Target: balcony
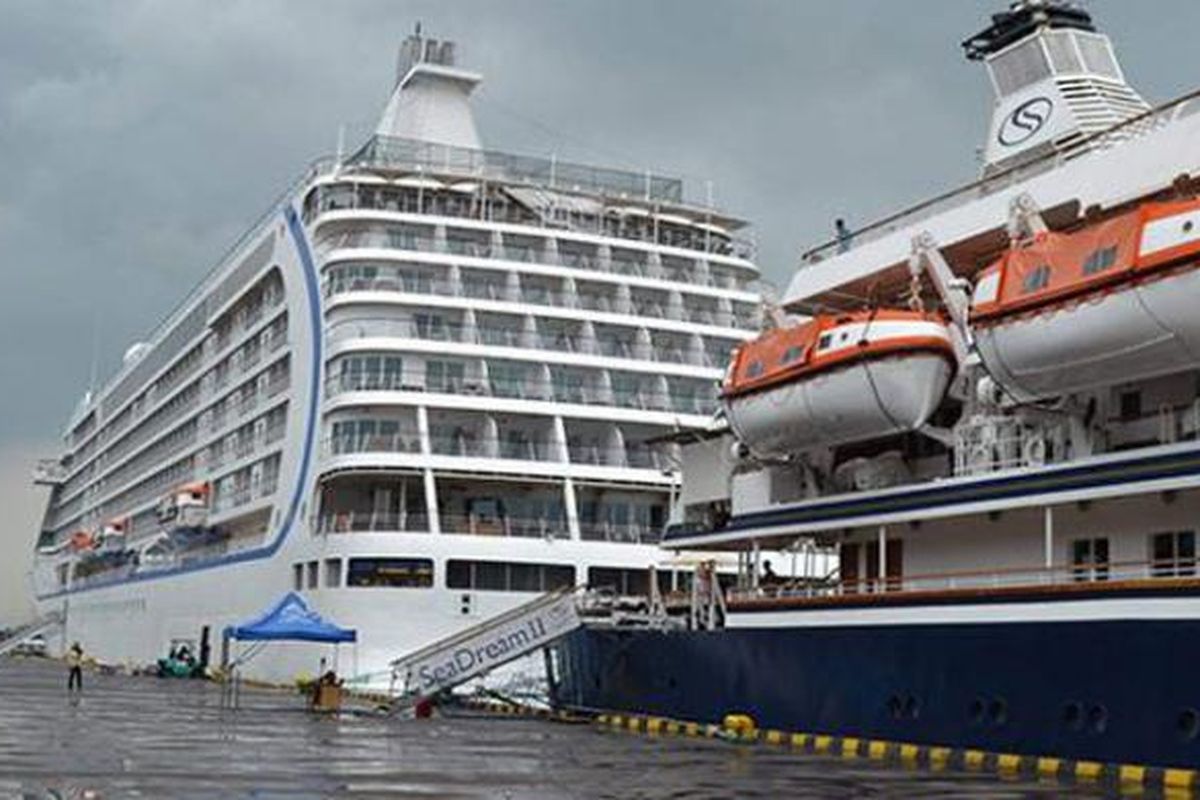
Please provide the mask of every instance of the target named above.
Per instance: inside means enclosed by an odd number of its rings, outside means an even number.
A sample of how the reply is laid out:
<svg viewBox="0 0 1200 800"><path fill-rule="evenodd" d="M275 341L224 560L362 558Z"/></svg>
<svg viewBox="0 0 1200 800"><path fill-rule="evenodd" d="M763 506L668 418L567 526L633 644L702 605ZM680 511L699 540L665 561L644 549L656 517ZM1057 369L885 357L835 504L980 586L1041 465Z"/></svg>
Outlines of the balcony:
<svg viewBox="0 0 1200 800"><path fill-rule="evenodd" d="M335 434L324 441L326 455L341 455L361 453L421 453L420 438L416 430L388 433L356 434Z"/></svg>
<svg viewBox="0 0 1200 800"><path fill-rule="evenodd" d="M417 532L426 533L430 531L428 515L421 513L409 513L381 512L369 510L348 510L324 514L317 519L316 532L320 534L330 534L364 532Z"/></svg>
<svg viewBox="0 0 1200 800"><path fill-rule="evenodd" d="M514 516L510 515L494 516L478 514L442 514L440 520L443 533L532 538L569 538L569 531L565 517L525 516Z"/></svg>
<svg viewBox="0 0 1200 800"><path fill-rule="evenodd" d="M588 541L604 541L617 543L638 544L656 544L662 540L662 528L640 523L621 523L598 521L581 521L580 526L581 538Z"/></svg>

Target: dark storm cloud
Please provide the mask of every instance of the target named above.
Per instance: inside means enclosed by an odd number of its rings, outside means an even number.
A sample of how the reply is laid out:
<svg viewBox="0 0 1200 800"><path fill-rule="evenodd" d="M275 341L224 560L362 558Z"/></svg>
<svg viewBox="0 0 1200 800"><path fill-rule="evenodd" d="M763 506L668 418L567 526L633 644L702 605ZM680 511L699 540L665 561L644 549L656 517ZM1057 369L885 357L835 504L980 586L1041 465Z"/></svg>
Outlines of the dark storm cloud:
<svg viewBox="0 0 1200 800"><path fill-rule="evenodd" d="M420 19L431 34L457 38L464 63L486 74L477 104L479 125L488 146L683 175L698 199L711 178L719 204L754 221L764 272L777 285L784 284L800 247L826 235L833 216L863 219L973 176L989 100L982 72L962 60L957 43L1003 4L998 0L865 0L829 2L747 0L388 2L370 0L53 2L0 0L0 248L5 286L0 295L0 364L6 389L0 411L0 443L49 440L85 388L93 351L99 354L102 374L194 284L230 242L311 159L333 149L340 123L360 134L372 125L390 87L397 43ZM1193 0L1109 1L1090 5L1118 43L1128 73L1151 99L1165 99L1200 82L1200 54L1187 47L1186 31L1200 27L1200 7Z"/></svg>

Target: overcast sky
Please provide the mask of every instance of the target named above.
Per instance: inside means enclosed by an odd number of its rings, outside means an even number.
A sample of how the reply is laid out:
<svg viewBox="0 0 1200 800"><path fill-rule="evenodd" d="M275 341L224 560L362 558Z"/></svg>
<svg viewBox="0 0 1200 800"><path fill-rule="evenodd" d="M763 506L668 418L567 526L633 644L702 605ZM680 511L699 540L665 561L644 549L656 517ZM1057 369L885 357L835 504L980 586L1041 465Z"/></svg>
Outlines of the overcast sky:
<svg viewBox="0 0 1200 800"><path fill-rule="evenodd" d="M118 363L122 351L156 323L212 265L219 254L311 159L334 150L339 124L358 134L371 129L392 85L397 45L419 19L429 35L458 40L460 63L485 74L476 101L478 127L487 147L681 175L699 199L709 178L721 206L752 221L760 246L760 263L769 281L783 286L801 248L827 236L837 215L856 223L974 176L990 101L982 69L963 60L959 44L1007 0L475 0L294 0L0 1L0 368L0 500L5 510L4 547L25 557L44 501L24 482L30 462L39 453L54 456L60 427L87 385L93 358L104 376ZM1128 77L1154 103L1200 86L1200 55L1189 34L1200 28L1197 0L1094 0L1087 5L1115 40ZM12 612L24 582L9 555L0 556L0 621Z"/></svg>

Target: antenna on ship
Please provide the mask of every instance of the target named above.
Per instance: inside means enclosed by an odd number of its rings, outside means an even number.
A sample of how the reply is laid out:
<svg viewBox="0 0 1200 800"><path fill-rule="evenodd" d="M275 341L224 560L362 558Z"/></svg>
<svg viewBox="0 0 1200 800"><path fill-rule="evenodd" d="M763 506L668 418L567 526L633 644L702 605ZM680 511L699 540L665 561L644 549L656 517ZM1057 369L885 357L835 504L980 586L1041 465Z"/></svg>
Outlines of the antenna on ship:
<svg viewBox="0 0 1200 800"><path fill-rule="evenodd" d="M1054 151L1084 152L1088 137L1144 113L1150 106L1126 81L1108 36L1098 30L1090 14L1076 3L1065 0L1015 0L1008 10L992 15L990 26L961 43L967 60L982 62L987 68L995 96L991 126L984 148L985 174L996 172Z"/></svg>

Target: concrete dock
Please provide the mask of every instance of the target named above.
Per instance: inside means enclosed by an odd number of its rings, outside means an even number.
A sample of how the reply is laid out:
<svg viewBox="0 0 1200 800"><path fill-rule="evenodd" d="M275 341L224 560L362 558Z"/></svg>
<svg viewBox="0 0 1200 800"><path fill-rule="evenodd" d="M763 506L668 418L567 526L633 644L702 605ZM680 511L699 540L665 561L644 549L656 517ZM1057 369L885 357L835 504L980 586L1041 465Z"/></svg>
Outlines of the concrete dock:
<svg viewBox="0 0 1200 800"><path fill-rule="evenodd" d="M287 692L244 690L240 711L222 709L220 687L202 682L86 673L83 696L68 700L64 665L49 659L0 658L0 800L42 798L352 798L723 798L727 797L894 798L1018 798L1084 796L1079 789L1003 782L980 776L910 772L706 740L648 738L604 730L592 725L568 725L536 719L507 717L401 720L351 712L334 717L308 714L302 697Z"/></svg>

